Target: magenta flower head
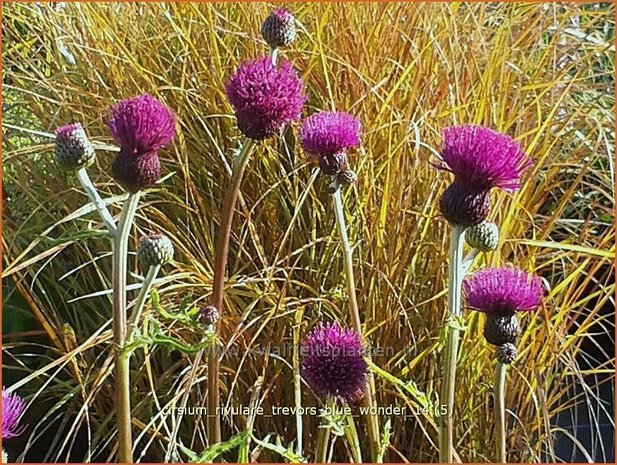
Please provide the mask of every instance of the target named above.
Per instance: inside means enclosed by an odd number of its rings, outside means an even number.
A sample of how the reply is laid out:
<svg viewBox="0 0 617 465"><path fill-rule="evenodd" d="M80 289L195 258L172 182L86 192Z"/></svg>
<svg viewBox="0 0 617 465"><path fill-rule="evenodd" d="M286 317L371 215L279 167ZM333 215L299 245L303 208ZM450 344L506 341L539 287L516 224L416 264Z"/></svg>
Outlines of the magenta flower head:
<svg viewBox="0 0 617 465"><path fill-rule="evenodd" d="M311 156L320 157L327 155L333 155L340 152L346 151L350 148L359 146L361 141L361 125L358 119L348 113L342 112L321 112L310 116L304 120L300 132L300 138L301 144L305 152Z"/></svg>
<svg viewBox="0 0 617 465"><path fill-rule="evenodd" d="M355 330L342 328L337 322L325 326L321 325L313 329L302 343L301 350L301 373L315 393L322 398L337 397L350 402L362 394L367 384L368 367L364 357L365 351L362 344L361 336Z"/></svg>
<svg viewBox="0 0 617 465"><path fill-rule="evenodd" d="M360 145L362 128L358 119L346 112L320 112L305 119L300 131L300 141L303 148L306 153L318 159L320 167L323 173L329 175L337 175L347 169L347 150Z"/></svg>
<svg viewBox="0 0 617 465"><path fill-rule="evenodd" d="M440 204L442 213L450 223L466 227L475 225L486 219L489 209L489 193L492 188L514 191L520 187L522 174L532 165L532 161L524 152L518 143L508 136L485 127L474 125L461 125L444 129L444 143L441 155L446 165L442 168L451 171L455 176L454 182L443 195Z"/></svg>
<svg viewBox="0 0 617 465"><path fill-rule="evenodd" d="M173 139L176 123L175 117L172 111L151 95L145 94L137 97L121 101L111 109L108 125L114 139L124 151L137 154L142 154L158 150L168 144Z"/></svg>
<svg viewBox="0 0 617 465"><path fill-rule="evenodd" d="M3 386L2 393L2 438L5 439L17 437L22 433L24 428L20 427L19 423L26 406L25 402L16 394L7 392Z"/></svg>
<svg viewBox="0 0 617 465"><path fill-rule="evenodd" d="M113 175L117 182L129 191L133 193L150 186L160 179L161 173L160 161L158 157L158 150L167 145L173 138L176 125L175 115L164 105L152 96L146 94L122 101L111 109L108 126L115 141L120 145L121 149L112 166Z"/></svg>
<svg viewBox="0 0 617 465"><path fill-rule="evenodd" d="M265 57L242 64L226 85L226 93L231 104L234 109L240 131L247 137L254 140L261 140L271 137L280 132L285 125L300 118L303 106L306 100L303 83L288 61L283 61L279 66L273 65L270 57Z"/></svg>
<svg viewBox="0 0 617 465"><path fill-rule="evenodd" d="M508 266L500 268L488 268L477 272L463 281L463 290L468 306L478 311L494 314L509 314L517 312L535 311L540 305L543 295L543 288L539 277L530 275L524 271L512 266Z"/></svg>
<svg viewBox="0 0 617 465"><path fill-rule="evenodd" d="M498 347L496 354L497 358L503 363L511 363L516 356L516 348L514 344L519 336L521 331L520 325L516 316L516 312L527 312L535 310L540 306L543 295L543 289L540 279L512 266L508 266L500 268L488 268L475 273L463 281L463 293L470 308L486 313L487 319L484 328L484 336L487 342Z"/></svg>

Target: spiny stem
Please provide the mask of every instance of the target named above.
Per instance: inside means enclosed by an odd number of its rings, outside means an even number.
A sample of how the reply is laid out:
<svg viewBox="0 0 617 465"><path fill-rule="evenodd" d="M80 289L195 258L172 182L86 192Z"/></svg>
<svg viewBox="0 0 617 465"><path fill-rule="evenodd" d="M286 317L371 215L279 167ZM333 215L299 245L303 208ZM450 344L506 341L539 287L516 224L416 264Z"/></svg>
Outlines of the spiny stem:
<svg viewBox="0 0 617 465"><path fill-rule="evenodd" d="M331 194L333 202L338 230L340 235L343 251L344 265L346 277L349 300L349 306L354 329L362 335L362 325L356 295L355 281L353 269L352 251L348 236L340 188L334 183L335 191ZM369 374L368 384L366 393L363 399L363 403L367 410L366 419L370 453L372 462L376 461L380 451L379 440L379 429L378 422L374 379L371 372Z"/></svg>
<svg viewBox="0 0 617 465"><path fill-rule="evenodd" d="M496 462L506 463L506 440L505 417L505 395L506 373L507 365L499 362L496 368L495 388L495 416L496 428L495 432L496 458Z"/></svg>
<svg viewBox="0 0 617 465"><path fill-rule="evenodd" d="M242 179L255 143L252 139L245 138L240 152L234 161L231 182L227 189L222 211L221 221L219 227L216 245L212 303L219 311L221 316L223 312L224 288L231 230L236 204ZM208 438L210 447L221 441L219 405L219 359L217 345L213 344L212 348L208 352ZM214 329L218 335L218 322Z"/></svg>
<svg viewBox="0 0 617 465"><path fill-rule="evenodd" d="M128 325L127 343L131 343L139 324L139 320L149 293L153 283L156 278L161 267L160 265L150 266L141 288Z"/></svg>
<svg viewBox="0 0 617 465"><path fill-rule="evenodd" d="M439 447L441 463L451 463L453 459L454 440L453 435L453 418L456 378L456 370L460 330L449 323L446 327L446 343L444 356L442 358L442 369L443 377L440 394L441 407L439 411L441 416L439 424ZM461 286L464 273L462 260L463 256L464 236L464 230L457 226L451 225L450 243L449 284L448 303L450 315L448 319L461 317ZM440 410L445 407L445 414Z"/></svg>
<svg viewBox="0 0 617 465"><path fill-rule="evenodd" d="M116 235L117 229L116 224L106 205L100 196L97 190L93 184L85 168L81 167L77 172L76 175L86 193L99 213L106 227L112 236Z"/></svg>
<svg viewBox="0 0 617 465"><path fill-rule="evenodd" d="M112 279L113 291L113 330L116 353L115 376L119 454L119 463L132 463L132 441L131 420L129 356L122 350L126 343L127 329L126 296L126 284L128 245L129 235L139 200L139 193L131 194L124 204L117 232L114 237L113 250L113 275Z"/></svg>

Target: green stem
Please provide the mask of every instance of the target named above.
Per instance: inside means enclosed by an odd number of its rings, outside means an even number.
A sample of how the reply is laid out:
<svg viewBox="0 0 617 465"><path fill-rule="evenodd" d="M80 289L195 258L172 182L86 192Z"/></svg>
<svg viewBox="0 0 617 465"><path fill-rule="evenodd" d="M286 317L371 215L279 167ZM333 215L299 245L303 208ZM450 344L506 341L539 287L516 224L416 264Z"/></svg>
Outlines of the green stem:
<svg viewBox="0 0 617 465"><path fill-rule="evenodd" d="M294 384L294 398L296 410L296 426L297 446L296 451L298 456L303 456L303 420L301 411L302 407L302 391L300 367L300 328L303 316L303 308L301 307L296 311L295 318L295 323L293 329L293 339L294 343L293 348L293 362Z"/></svg>
<svg viewBox="0 0 617 465"><path fill-rule="evenodd" d="M240 152L233 163L231 182L228 187L222 209L222 214L218 232L216 245L212 303L219 311L219 315L223 315L223 302L226 271L231 231L235 208L239 193L241 182L255 144L254 140L245 138ZM215 343L208 352L208 439L210 447L221 441L219 402L219 359L217 347ZM218 322L214 327L216 334L218 334ZM200 364L197 359L195 365Z"/></svg>
<svg viewBox="0 0 617 465"><path fill-rule="evenodd" d="M131 343L138 328L140 318L148 296L153 283L156 278L161 267L161 265L150 266L141 288L128 325L127 343Z"/></svg>
<svg viewBox="0 0 617 465"><path fill-rule="evenodd" d="M77 171L76 175L86 193L99 213L106 227L112 236L112 237L116 234L117 230L116 224L106 205L100 196L97 190L93 184L85 168L81 168Z"/></svg>
<svg viewBox="0 0 617 465"><path fill-rule="evenodd" d="M335 190L331 195L333 201L337 225L341 240L349 300L349 306L354 329L362 335L362 325L356 295L355 281L353 267L352 251L348 236L340 188L335 185ZM376 461L380 451L379 440L379 430L376 404L375 387L374 379L371 372L369 376L366 394L363 399L363 404L367 411L366 417L369 447L372 462Z"/></svg>
<svg viewBox="0 0 617 465"><path fill-rule="evenodd" d="M500 362L499 361L496 369L495 388L495 416L496 428L495 432L496 458L496 462L506 463L506 440L505 417L505 395L506 373L507 365Z"/></svg>
<svg viewBox="0 0 617 465"><path fill-rule="evenodd" d="M315 452L315 459L314 463L327 463L327 456L329 440L331 432L329 426L321 424L318 430L316 447ZM336 399L331 397L326 403L326 408L328 411L333 412L335 408L336 404Z"/></svg>
<svg viewBox="0 0 617 465"><path fill-rule="evenodd" d="M275 65L277 64L279 49L275 47L270 49L270 56L272 64Z"/></svg>
<svg viewBox="0 0 617 465"><path fill-rule="evenodd" d="M352 457L352 463L362 463L362 459L361 452L360 442L358 434L353 415L349 414L346 419L347 419L348 426L345 431L346 437L349 443L351 451Z"/></svg>
<svg viewBox="0 0 617 465"><path fill-rule="evenodd" d="M130 195L124 204L117 232L114 237L113 256L113 275L112 279L113 293L113 332L116 351L115 378L116 402L119 454L119 463L132 463L132 442L131 421L129 356L122 350L126 343L127 329L126 296L126 282L128 247L129 235L139 200L139 193Z"/></svg>
<svg viewBox="0 0 617 465"><path fill-rule="evenodd" d="M454 442L453 435L453 416L456 381L456 370L460 330L453 324L447 324L445 353L442 359L443 378L440 395L441 406L438 410L441 417L439 424L439 447L441 463L451 463L453 459ZM457 226L451 225L450 249L449 254L450 259L448 304L449 308L449 319L461 317L461 286L464 273L462 264L464 240L464 230Z"/></svg>

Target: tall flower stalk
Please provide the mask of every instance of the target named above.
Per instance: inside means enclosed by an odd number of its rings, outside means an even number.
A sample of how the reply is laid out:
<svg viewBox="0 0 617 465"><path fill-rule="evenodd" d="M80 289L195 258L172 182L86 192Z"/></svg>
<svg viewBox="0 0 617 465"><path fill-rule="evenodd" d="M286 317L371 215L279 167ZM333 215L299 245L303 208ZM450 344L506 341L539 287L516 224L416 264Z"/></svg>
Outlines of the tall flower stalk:
<svg viewBox="0 0 617 465"><path fill-rule="evenodd" d="M473 125L463 125L444 129L444 142L441 154L443 164L438 167L454 174L454 179L440 199L440 211L450 225L450 235L448 301L449 320L461 317L461 287L463 278L472 258L466 264L463 258L464 237L468 228L475 228L486 221L490 208L490 191L494 188L512 191L520 187L521 176L532 164L531 160L522 150L517 142L505 135L484 127ZM439 447L440 462L447 463L452 462L454 453L454 422L456 375L460 329L456 321L449 321L445 328L445 346L441 361L442 381L440 390ZM490 234L493 228L487 227L489 232L474 232L474 240L483 235ZM474 248L473 257L479 250Z"/></svg>
<svg viewBox="0 0 617 465"><path fill-rule="evenodd" d="M113 178L130 193L123 206L118 226L87 175L86 168L94 162L94 151L80 123L59 128L56 133L56 143L55 158L58 166L67 171L74 171L109 231L112 243L112 288L113 296L112 309L114 346L116 355L115 372L115 396L118 436L118 458L121 463L132 463L132 444L130 386L130 352L125 349L128 335L137 321L133 318L130 326L127 317L127 266L129 237L142 190L154 185L161 178L161 166L157 151L169 143L174 135L176 123L174 113L153 97L148 94L122 101L111 109L108 126L111 133L120 150L112 165ZM154 273L146 286L148 289L154 277ZM142 297L139 306L144 306Z"/></svg>
<svg viewBox="0 0 617 465"><path fill-rule="evenodd" d="M342 112L322 112L311 116L304 121L300 133L301 144L305 152L317 160L323 174L333 177L330 189L337 227L341 242L348 295L349 312L354 329L362 335L362 321L357 301L353 262L352 249L349 239L341 193L341 186L353 184L356 180L356 174L348 168L348 150L360 144L361 128L360 122L350 114ZM374 380L370 373L368 379L368 384L363 401L367 411L366 418L369 447L372 461L376 461L379 453L379 431Z"/></svg>
<svg viewBox="0 0 617 465"><path fill-rule="evenodd" d="M272 41L270 56L242 64L226 85L227 96L234 110L238 127L244 138L240 152L233 164L232 177L226 191L216 243L212 304L223 316L224 289L231 231L236 203L239 195L241 182L252 152L258 142L279 134L287 124L299 118L306 98L304 94L304 85L288 61L283 61L281 65L277 65L276 53L280 44ZM221 434L219 404L219 393L220 359L216 344L215 345L208 351L208 438L210 446L221 441ZM214 327L218 334L219 321Z"/></svg>
<svg viewBox="0 0 617 465"><path fill-rule="evenodd" d="M245 137L239 154L233 163L232 176L225 197L221 212L222 214L217 237L215 252L216 261L214 271L212 305L220 312L223 308L224 288L230 237L235 207L239 194L241 182L255 144L254 140ZM213 344L208 353L208 426L209 444L212 445L221 441L219 405L219 357L217 346ZM218 320L214 325L218 333Z"/></svg>
<svg viewBox="0 0 617 465"><path fill-rule="evenodd" d="M472 309L485 313L487 317L484 329L484 338L491 344L496 346L495 357L497 362L494 387L495 403L495 462L507 463L506 448L505 395L507 366L515 360L517 353L516 342L521 332L516 313L534 311L540 306L544 291L540 279L512 266L500 268L488 268L475 273L463 282L463 290L468 306Z"/></svg>
<svg viewBox="0 0 617 465"><path fill-rule="evenodd" d="M439 423L439 441L440 463L452 463L453 455L453 412L456 382L456 370L460 331L455 321L451 321L446 328L447 333L445 346L444 361L442 365L443 381L441 385L440 396L441 404L440 413L445 412L446 418ZM461 285L463 273L463 263L464 229L456 225L450 225L450 232L448 308L451 317L455 319L461 317Z"/></svg>

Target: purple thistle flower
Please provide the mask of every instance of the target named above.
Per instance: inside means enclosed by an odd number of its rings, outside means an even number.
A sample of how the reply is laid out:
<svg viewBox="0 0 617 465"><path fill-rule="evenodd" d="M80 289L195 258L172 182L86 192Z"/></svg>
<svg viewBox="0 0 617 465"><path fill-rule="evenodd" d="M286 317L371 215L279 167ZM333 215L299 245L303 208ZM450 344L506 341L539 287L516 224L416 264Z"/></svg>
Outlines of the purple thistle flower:
<svg viewBox="0 0 617 465"><path fill-rule="evenodd" d="M517 142L508 136L484 127L473 125L462 125L444 129L444 145L441 155L446 165L440 168L453 172L455 176L454 181L440 198L440 211L451 224L467 227L477 225L487 218L490 207L490 190L495 187L510 191L519 189L522 174L532 165L532 161L523 151Z"/></svg>
<svg viewBox="0 0 617 465"><path fill-rule="evenodd" d="M111 109L108 125L114 139L127 154L142 154L158 150L168 144L173 138L176 125L176 118L172 111L151 95L145 94L137 97L121 101Z"/></svg>
<svg viewBox="0 0 617 465"><path fill-rule="evenodd" d="M256 60L247 62L241 65L226 85L226 92L229 100L234 109L239 129L246 137L256 140L261 140L274 136L287 124L300 118L303 106L306 100L303 83L293 68L290 62L283 60L280 66L273 65L270 57L263 57Z"/></svg>
<svg viewBox="0 0 617 465"><path fill-rule="evenodd" d="M305 119L300 130L300 141L304 151L310 155L318 157L331 156L335 154L360 145L361 127L360 121L348 113L342 112L319 112Z"/></svg>
<svg viewBox="0 0 617 465"><path fill-rule="evenodd" d="M364 359L364 350L361 337L355 330L342 328L337 322L326 326L320 325L313 329L302 343L301 350L301 373L315 393L322 398L334 396L350 401L361 395L367 384L368 366Z"/></svg>
<svg viewBox="0 0 617 465"><path fill-rule="evenodd" d="M474 125L461 125L444 129L444 144L441 155L449 170L453 172L457 181L475 191L489 190L494 187L510 191L520 188L520 180L523 173L532 165L532 161L523 151L518 143L508 136L485 127Z"/></svg>
<svg viewBox="0 0 617 465"><path fill-rule="evenodd" d="M467 301L468 307L492 315L510 315L516 312L533 311L539 307L544 293L542 285L539 277L533 276L522 270L511 266L499 268L488 268L477 272L464 280L463 285L463 293Z"/></svg>
<svg viewBox="0 0 617 465"><path fill-rule="evenodd" d="M25 402L17 394L8 392L7 392L3 386L2 393L2 438L5 439L17 437L23 432L24 428L19 426L19 423L26 406Z"/></svg>
<svg viewBox="0 0 617 465"><path fill-rule="evenodd" d="M121 146L121 150L114 161L112 167L113 178L121 185L130 192L134 193L144 188L154 185L161 178L161 166L157 151L169 143L174 135L176 124L176 117L169 109L148 93L134 98L121 101L111 109L108 126L116 142Z"/></svg>

